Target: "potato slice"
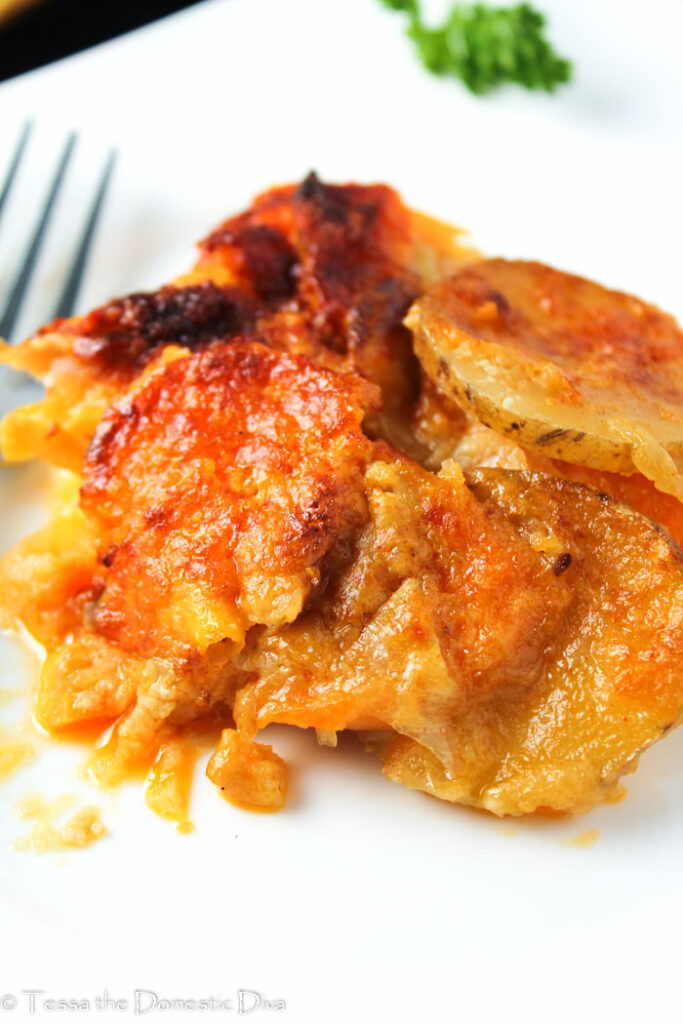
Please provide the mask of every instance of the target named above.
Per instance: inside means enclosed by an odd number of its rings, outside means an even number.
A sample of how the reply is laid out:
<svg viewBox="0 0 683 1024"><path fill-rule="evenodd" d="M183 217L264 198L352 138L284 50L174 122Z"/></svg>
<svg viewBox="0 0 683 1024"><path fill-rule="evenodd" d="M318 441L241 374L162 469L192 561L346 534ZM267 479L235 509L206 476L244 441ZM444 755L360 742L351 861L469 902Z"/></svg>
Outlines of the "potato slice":
<svg viewBox="0 0 683 1024"><path fill-rule="evenodd" d="M449 740L459 764L445 767L434 751L403 737L395 737L384 750L385 773L394 780L445 799L484 808L501 815L543 810L584 810L606 797L622 773L635 769L639 754L671 729L679 719L683 702L683 577L680 556L657 529L640 515L579 484L526 472L481 469L467 477L474 495L490 510L502 511L534 548L555 559L556 569L573 591L573 601L562 627L557 631L545 667L534 684L507 701L491 700L473 706L451 723Z"/></svg>
<svg viewBox="0 0 683 1024"><path fill-rule="evenodd" d="M683 550L683 503L671 495L658 490L653 483L641 474L637 473L628 476L571 464L558 460L552 460L549 467L543 467L542 471L582 483L629 506L666 530L673 541Z"/></svg>
<svg viewBox="0 0 683 1024"><path fill-rule="evenodd" d="M414 332L416 351L430 377L450 396L471 409L483 423L548 456L613 472L640 472L664 491L683 499L683 357L683 333L671 317L635 298L536 263L492 259L465 268L449 280L436 285L413 305L405 322Z"/></svg>
<svg viewBox="0 0 683 1024"><path fill-rule="evenodd" d="M425 379L414 419L415 435L425 466L437 471L447 459L454 459L465 472L480 468L495 468L529 470L582 483L625 504L666 529L674 542L683 550L683 503L673 496L658 490L653 482L639 473L625 475L549 458L538 451L518 445L513 438L487 427L470 413L465 412L443 395L430 379Z"/></svg>

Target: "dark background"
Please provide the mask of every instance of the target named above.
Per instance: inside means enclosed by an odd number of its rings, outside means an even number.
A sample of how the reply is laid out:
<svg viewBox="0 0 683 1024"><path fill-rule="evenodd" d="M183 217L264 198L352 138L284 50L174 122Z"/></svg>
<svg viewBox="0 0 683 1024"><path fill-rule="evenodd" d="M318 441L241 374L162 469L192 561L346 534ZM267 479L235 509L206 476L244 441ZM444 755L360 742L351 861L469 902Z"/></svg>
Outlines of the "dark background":
<svg viewBox="0 0 683 1024"><path fill-rule="evenodd" d="M192 5L200 0L41 0L0 25L0 81L71 54Z"/></svg>

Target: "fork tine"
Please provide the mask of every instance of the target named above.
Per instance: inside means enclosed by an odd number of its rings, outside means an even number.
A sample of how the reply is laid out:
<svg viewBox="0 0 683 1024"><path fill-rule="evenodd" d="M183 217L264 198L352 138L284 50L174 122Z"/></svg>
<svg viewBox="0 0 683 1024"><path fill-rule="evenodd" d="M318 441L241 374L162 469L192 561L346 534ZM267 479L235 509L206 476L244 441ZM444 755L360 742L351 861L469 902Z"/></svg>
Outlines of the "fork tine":
<svg viewBox="0 0 683 1024"><path fill-rule="evenodd" d="M69 317L73 312L78 292L88 258L92 242L113 170L117 156L117 151L113 148L110 152L100 179L82 236L78 246L70 272L54 311L54 318Z"/></svg>
<svg viewBox="0 0 683 1024"><path fill-rule="evenodd" d="M23 263L12 288L7 305L0 321L0 337L9 338L15 324L36 264L45 231L70 158L76 141L76 135L72 133L68 137L62 153L43 208L36 226Z"/></svg>
<svg viewBox="0 0 683 1024"><path fill-rule="evenodd" d="M10 193L21 160L30 134L33 126L31 121L29 121L24 124L16 146L4 181L0 193L0 215Z"/></svg>

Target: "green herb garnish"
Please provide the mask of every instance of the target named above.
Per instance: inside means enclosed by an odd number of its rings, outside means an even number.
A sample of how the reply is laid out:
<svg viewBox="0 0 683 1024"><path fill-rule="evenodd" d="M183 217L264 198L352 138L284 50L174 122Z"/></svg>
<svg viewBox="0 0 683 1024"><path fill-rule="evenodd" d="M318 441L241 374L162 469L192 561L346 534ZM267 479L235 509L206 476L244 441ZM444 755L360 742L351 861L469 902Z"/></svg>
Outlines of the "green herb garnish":
<svg viewBox="0 0 683 1024"><path fill-rule="evenodd" d="M381 0L384 5L409 16L408 34L414 41L421 59L430 72L440 75L452 75L462 80L473 93L484 94L504 82L515 82L530 89L541 89L551 92L559 85L569 81L572 71L570 62L558 56L544 36L545 17L527 3L511 7L492 7L483 3L455 4L443 26L432 28L423 23L418 0Z"/></svg>

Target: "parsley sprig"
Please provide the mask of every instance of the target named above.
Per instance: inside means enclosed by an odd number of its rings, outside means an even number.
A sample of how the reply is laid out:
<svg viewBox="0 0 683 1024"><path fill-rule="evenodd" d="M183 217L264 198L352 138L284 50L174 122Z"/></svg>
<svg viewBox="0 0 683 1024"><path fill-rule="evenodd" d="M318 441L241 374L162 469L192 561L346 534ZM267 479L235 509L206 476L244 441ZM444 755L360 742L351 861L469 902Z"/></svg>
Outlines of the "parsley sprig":
<svg viewBox="0 0 683 1024"><path fill-rule="evenodd" d="M568 82L571 76L571 64L556 53L544 35L545 17L527 3L511 7L492 7L484 3L456 4L451 10L444 24L438 27L429 27L422 21L419 0L380 0L391 9L403 12L409 16L408 34L414 41L421 59L428 70L436 75L452 75L460 79L474 94L484 94L504 82L515 82L529 89L541 89L552 93L558 85Z"/></svg>

